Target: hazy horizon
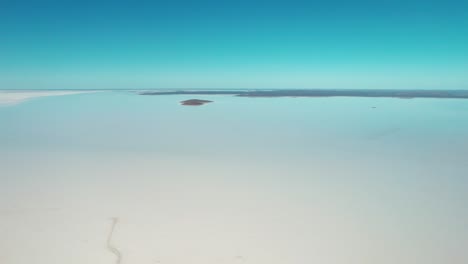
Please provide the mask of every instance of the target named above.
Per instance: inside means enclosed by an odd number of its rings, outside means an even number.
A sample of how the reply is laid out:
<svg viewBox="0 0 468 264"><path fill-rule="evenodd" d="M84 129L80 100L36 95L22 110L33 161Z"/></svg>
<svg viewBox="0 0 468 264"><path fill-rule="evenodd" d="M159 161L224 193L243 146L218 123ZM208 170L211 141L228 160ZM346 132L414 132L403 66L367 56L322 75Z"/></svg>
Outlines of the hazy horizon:
<svg viewBox="0 0 468 264"><path fill-rule="evenodd" d="M211 90L215 91L217 90L221 91L250 90L386 90L421 91L427 90L428 91L456 91L458 90L463 91L468 90L468 88L463 88L459 89L453 88L442 89L418 88L291 88L293 87L287 88L205 88L201 87L187 88L174 88L157 87L153 88L102 88L98 89L88 88L28 88L18 88L14 89L4 88L0 88L0 91L62 91L125 91L166 90L170 91L175 90L181 90L179 91L188 90L205 90L209 91Z"/></svg>

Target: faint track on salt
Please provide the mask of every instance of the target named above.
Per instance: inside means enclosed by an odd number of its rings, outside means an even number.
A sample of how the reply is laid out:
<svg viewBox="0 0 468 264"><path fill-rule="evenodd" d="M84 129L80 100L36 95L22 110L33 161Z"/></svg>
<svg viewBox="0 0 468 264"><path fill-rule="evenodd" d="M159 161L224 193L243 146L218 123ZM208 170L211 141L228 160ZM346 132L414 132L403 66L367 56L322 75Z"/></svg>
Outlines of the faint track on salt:
<svg viewBox="0 0 468 264"><path fill-rule="evenodd" d="M116 259L115 262L116 264L120 264L122 259L122 255L120 251L112 244L112 237L116 226L119 220L119 218L113 217L115 218L111 218L112 222L110 231L107 238L107 248L111 253L115 255Z"/></svg>

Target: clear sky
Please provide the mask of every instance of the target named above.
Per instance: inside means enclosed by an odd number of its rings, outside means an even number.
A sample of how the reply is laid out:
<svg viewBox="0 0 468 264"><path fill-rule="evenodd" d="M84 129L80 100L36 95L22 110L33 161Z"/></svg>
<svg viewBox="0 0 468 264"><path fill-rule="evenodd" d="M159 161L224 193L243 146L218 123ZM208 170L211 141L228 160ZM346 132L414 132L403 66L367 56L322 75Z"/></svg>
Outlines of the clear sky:
<svg viewBox="0 0 468 264"><path fill-rule="evenodd" d="M213 1L126 1L35 1L1 0L0 5L0 89L46 89L149 88L367 88L468 89L468 1L441 0L351 1Z"/></svg>

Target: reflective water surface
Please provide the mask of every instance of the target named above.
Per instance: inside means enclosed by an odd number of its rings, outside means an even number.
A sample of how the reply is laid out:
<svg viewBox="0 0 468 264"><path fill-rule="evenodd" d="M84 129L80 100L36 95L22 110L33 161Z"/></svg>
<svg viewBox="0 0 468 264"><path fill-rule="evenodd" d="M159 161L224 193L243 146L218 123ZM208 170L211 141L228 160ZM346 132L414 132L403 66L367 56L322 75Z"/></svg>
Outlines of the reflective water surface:
<svg viewBox="0 0 468 264"><path fill-rule="evenodd" d="M0 263L10 264L93 263L136 263L207 264L234 263L281 264L287 263L358 264L393 263L423 264L468 263L468 221L468 100L446 99L338 98L243 98L226 95L191 96L187 95L143 96L122 90L34 98L13 104L0 105ZM202 106L182 106L178 102L193 98L214 101Z"/></svg>

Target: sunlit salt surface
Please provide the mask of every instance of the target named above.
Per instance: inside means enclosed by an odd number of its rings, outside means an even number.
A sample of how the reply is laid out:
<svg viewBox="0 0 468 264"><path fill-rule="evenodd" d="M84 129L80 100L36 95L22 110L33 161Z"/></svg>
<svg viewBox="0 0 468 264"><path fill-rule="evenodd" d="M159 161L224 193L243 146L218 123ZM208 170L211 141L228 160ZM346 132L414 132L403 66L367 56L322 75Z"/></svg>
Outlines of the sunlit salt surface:
<svg viewBox="0 0 468 264"><path fill-rule="evenodd" d="M0 106L7 106L21 103L31 99L48 96L58 96L69 95L94 92L95 91L51 91L53 90L38 91L30 90L32 91L14 90L6 91L8 90L0 91Z"/></svg>
<svg viewBox="0 0 468 264"><path fill-rule="evenodd" d="M0 108L0 263L10 264L93 263L132 263L209 264L232 263L280 264L290 263L353 264L425 264L468 263L468 130L468 100L440 99L342 98L243 98L228 96L201 96L214 102L201 106L182 106L178 102L193 98L189 96L141 96L134 93L119 91L40 98Z"/></svg>

